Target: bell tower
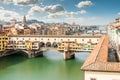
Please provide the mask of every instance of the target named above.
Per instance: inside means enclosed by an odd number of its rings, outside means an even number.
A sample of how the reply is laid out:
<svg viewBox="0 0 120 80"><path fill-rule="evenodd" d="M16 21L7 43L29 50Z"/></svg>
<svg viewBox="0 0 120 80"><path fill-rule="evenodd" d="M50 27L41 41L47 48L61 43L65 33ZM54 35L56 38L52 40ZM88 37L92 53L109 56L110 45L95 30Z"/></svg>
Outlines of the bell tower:
<svg viewBox="0 0 120 80"><path fill-rule="evenodd" d="M24 27L26 27L27 26L26 17L24 14L23 21L22 22Z"/></svg>

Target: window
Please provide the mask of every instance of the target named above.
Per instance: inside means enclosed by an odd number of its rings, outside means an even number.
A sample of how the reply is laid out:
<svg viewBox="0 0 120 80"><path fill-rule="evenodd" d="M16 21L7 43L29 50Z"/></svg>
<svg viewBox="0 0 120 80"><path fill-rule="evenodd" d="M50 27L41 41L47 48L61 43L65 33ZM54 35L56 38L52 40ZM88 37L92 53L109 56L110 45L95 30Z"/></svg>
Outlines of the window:
<svg viewBox="0 0 120 80"><path fill-rule="evenodd" d="M6 41L8 38L5 38Z"/></svg>
<svg viewBox="0 0 120 80"><path fill-rule="evenodd" d="M16 43L16 41L13 41L13 43Z"/></svg>
<svg viewBox="0 0 120 80"><path fill-rule="evenodd" d="M84 39L81 40L84 41Z"/></svg>
<svg viewBox="0 0 120 80"><path fill-rule="evenodd" d="M75 39L75 43L77 40L78 39Z"/></svg>
<svg viewBox="0 0 120 80"><path fill-rule="evenodd" d="M120 50L120 44L119 46L119 52Z"/></svg>
<svg viewBox="0 0 120 80"><path fill-rule="evenodd" d="M96 80L96 78L92 78L89 80Z"/></svg>
<svg viewBox="0 0 120 80"><path fill-rule="evenodd" d="M91 39L88 40L91 42Z"/></svg>
<svg viewBox="0 0 120 80"><path fill-rule="evenodd" d="M96 40L99 41L99 39Z"/></svg>

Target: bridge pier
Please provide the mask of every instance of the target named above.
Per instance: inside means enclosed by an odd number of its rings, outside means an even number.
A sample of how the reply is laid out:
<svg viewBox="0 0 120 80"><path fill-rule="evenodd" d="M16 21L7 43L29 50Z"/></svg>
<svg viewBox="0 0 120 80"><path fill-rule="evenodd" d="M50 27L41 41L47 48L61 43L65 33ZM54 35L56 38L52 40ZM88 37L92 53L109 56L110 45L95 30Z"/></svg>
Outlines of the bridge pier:
<svg viewBox="0 0 120 80"><path fill-rule="evenodd" d="M35 50L33 51L31 51L27 52L28 56L28 58L34 58L40 56L42 57L43 55L43 51L39 51Z"/></svg>
<svg viewBox="0 0 120 80"><path fill-rule="evenodd" d="M13 50L3 50L5 51L0 51L0 57L2 57L14 54L18 52L19 51Z"/></svg>
<svg viewBox="0 0 120 80"><path fill-rule="evenodd" d="M64 56L64 60L74 59L75 57L75 53L71 51L64 51L63 56Z"/></svg>

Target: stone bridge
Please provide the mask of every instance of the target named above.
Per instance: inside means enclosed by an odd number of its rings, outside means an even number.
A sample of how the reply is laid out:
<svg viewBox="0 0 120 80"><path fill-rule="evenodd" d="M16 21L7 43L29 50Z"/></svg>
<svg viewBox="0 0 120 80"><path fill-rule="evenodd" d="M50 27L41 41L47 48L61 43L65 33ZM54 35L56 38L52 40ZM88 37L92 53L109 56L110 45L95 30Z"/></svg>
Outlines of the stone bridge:
<svg viewBox="0 0 120 80"><path fill-rule="evenodd" d="M81 45L85 44L89 44L96 45L101 37L102 36L76 36L72 35L68 36L69 35L65 36L66 35L62 36L56 36L44 35L46 36L40 35L11 35L13 36L9 36L9 40L8 40L9 42L7 48L7 50L12 50L25 52L29 58L31 58L35 57L39 55L43 55L42 52L47 49L51 49L51 48L55 50L61 51L63 54L65 60L73 58L76 51L77 52L81 50L79 49L81 49ZM92 50L90 47L90 50L87 49L88 50L85 50L86 46L83 46L82 48L84 49L80 51L92 51L91 50Z"/></svg>

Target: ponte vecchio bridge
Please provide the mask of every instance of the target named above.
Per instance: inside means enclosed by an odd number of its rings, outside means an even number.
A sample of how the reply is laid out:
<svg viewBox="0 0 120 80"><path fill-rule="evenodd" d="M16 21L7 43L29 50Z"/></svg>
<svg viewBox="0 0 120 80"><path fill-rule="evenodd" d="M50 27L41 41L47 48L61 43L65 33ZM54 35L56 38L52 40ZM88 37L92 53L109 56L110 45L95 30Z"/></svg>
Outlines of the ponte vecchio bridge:
<svg viewBox="0 0 120 80"><path fill-rule="evenodd" d="M27 53L28 57L30 58L34 57L39 54L43 54L40 52L44 50L42 49L48 49L53 48L61 52L62 52L63 55L65 60L74 57L75 53L75 52L86 51L91 51L98 42L101 37L102 36L83 36L67 35L52 36L50 35L12 35L8 37L8 41L7 50L22 51L26 53Z"/></svg>

